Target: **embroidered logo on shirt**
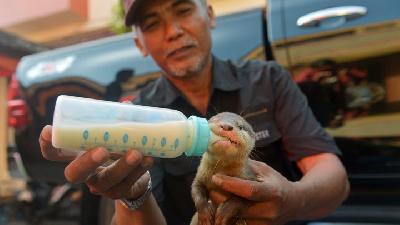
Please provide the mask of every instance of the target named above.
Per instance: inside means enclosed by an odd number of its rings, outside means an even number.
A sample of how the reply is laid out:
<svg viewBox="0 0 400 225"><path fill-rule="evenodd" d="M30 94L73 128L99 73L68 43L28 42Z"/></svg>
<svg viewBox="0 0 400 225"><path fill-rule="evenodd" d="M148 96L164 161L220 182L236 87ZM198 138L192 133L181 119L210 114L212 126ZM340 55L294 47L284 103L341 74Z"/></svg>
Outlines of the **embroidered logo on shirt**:
<svg viewBox="0 0 400 225"><path fill-rule="evenodd" d="M265 130L261 130L263 131L256 132L256 141L267 138L271 137L270 136L270 134L268 130L267 129Z"/></svg>

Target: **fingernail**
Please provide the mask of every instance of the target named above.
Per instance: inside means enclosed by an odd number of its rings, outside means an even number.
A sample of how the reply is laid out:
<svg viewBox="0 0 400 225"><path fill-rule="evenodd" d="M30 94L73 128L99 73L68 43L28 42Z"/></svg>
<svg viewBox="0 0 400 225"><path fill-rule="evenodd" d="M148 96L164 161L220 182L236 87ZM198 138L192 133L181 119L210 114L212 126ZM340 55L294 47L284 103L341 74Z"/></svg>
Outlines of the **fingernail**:
<svg viewBox="0 0 400 225"><path fill-rule="evenodd" d="M52 129L50 125L46 125L42 130L41 135L40 133L40 138L45 141L47 142L51 142L51 131Z"/></svg>
<svg viewBox="0 0 400 225"><path fill-rule="evenodd" d="M106 159L107 161L108 156L108 152L103 150L104 149L99 148L97 149L96 149L92 155L92 159L96 162L100 163L105 161Z"/></svg>
<svg viewBox="0 0 400 225"><path fill-rule="evenodd" d="M213 175L212 177L212 181L216 184L218 185L222 184L222 179L220 175Z"/></svg>
<svg viewBox="0 0 400 225"><path fill-rule="evenodd" d="M139 160L140 160L140 156L137 152L133 151L130 151L126 154L128 154L126 160L129 165L137 165Z"/></svg>

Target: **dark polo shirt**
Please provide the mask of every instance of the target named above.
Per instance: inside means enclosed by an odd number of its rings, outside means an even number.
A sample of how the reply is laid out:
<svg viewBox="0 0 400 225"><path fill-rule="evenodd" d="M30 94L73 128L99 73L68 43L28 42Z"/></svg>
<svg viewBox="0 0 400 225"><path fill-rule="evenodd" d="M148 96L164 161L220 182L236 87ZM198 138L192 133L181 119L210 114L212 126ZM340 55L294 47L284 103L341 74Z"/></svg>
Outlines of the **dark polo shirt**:
<svg viewBox="0 0 400 225"><path fill-rule="evenodd" d="M134 103L142 105L162 107L178 110L188 116L194 115L209 118L220 112L230 111L241 115L253 126L256 136L256 147L251 155L254 159L265 162L291 180L297 180L300 176L293 162L304 157L323 152L340 153L334 142L315 119L307 103L306 99L292 79L289 73L283 68L274 62L252 61L237 63L229 61L222 61L213 57L212 92L206 116L199 113L186 99L184 95L177 89L163 76L158 79L143 89ZM170 225L188 225L195 210L190 193L190 187L198 166L200 158L182 156L174 159L157 159L155 165L151 170L153 185L153 192L160 205Z"/></svg>

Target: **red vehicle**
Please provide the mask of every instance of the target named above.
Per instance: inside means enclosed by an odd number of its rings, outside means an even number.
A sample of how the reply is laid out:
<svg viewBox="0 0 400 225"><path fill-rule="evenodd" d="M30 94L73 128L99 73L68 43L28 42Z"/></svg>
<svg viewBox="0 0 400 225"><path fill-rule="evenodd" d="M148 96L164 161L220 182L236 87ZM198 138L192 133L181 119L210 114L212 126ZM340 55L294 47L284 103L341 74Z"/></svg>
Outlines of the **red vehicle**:
<svg viewBox="0 0 400 225"><path fill-rule="evenodd" d="M18 82L14 73L11 78L11 79L8 91L8 122L9 126L16 129L20 128L25 127L28 125L29 121L28 117L27 106L24 99L22 99L19 91Z"/></svg>

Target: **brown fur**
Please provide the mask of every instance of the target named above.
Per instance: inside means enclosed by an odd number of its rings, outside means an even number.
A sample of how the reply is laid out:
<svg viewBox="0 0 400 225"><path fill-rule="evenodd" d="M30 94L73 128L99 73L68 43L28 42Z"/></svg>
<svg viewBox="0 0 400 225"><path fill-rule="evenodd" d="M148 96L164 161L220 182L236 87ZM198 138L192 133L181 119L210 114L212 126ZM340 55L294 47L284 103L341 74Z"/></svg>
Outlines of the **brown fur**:
<svg viewBox="0 0 400 225"><path fill-rule="evenodd" d="M209 225L214 224L214 220L221 220L223 225L234 224L241 224L242 220L237 217L242 210L246 209L248 205L248 201L237 196L232 196L226 201L219 205L210 204L208 193L212 190L228 194L217 188L211 181L212 175L217 174L222 174L235 177L239 177L244 179L255 180L255 176L251 171L248 165L249 154L254 147L255 141L255 134L251 127L243 118L236 114L225 112L218 114L210 119L209 124L212 133L207 152L203 156L197 172L196 176L192 185L192 196L196 206L197 212L192 219L191 225Z"/></svg>

